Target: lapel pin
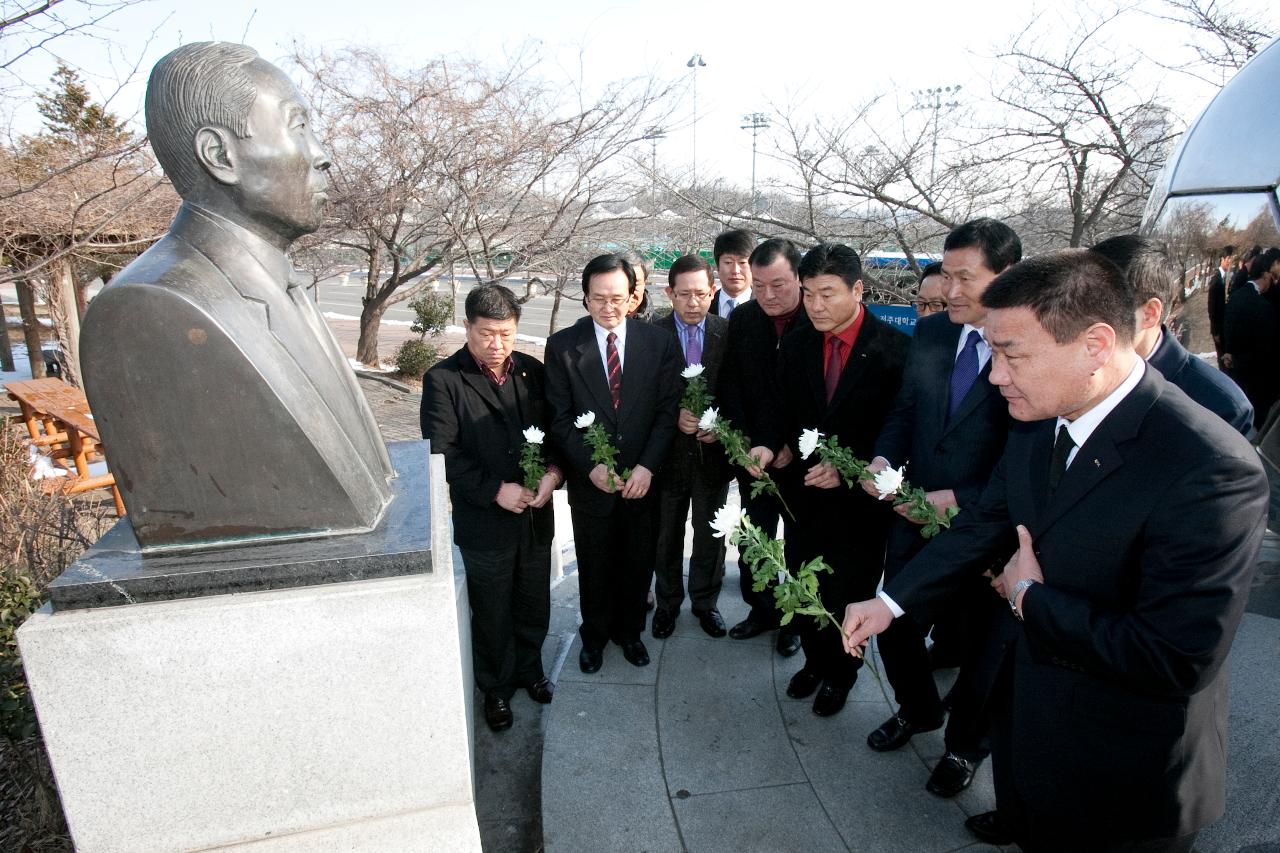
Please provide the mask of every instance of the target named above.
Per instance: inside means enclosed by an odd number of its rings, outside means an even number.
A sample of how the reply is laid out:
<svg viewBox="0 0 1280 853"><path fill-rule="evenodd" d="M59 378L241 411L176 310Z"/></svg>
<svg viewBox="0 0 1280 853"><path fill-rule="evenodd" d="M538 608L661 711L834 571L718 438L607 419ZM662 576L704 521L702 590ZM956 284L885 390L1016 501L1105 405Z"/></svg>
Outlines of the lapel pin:
<svg viewBox="0 0 1280 853"><path fill-rule="evenodd" d="M1096 458L1094 460L1093 458L1093 463L1096 467L1100 468L1100 460Z"/></svg>

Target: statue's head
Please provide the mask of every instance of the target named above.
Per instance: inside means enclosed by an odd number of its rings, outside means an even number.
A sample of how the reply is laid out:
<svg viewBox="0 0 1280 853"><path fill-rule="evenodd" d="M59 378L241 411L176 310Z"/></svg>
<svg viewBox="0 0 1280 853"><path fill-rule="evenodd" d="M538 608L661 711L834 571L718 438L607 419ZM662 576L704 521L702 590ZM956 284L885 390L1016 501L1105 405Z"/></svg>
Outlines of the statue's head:
<svg viewBox="0 0 1280 853"><path fill-rule="evenodd" d="M310 126L308 104L290 79L248 47L223 41L186 44L163 57L151 72L146 97L146 123L153 150L178 193L186 199L240 222L283 248L298 237L316 230L323 220L330 160Z"/></svg>

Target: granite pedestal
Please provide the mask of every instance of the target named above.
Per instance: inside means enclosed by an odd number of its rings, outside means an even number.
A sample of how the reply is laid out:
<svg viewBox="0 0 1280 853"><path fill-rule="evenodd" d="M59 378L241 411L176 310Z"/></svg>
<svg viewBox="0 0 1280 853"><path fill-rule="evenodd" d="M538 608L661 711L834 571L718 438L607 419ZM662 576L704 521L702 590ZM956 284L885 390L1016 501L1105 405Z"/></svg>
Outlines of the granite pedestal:
<svg viewBox="0 0 1280 853"><path fill-rule="evenodd" d="M398 493L378 529L368 534L187 555L140 556L119 531L85 554L55 588L52 601L18 631L19 645L73 839L80 851L236 850L289 851L480 850L473 789L472 683L465 584L453 571L443 457L428 457L425 441L390 445Z"/></svg>

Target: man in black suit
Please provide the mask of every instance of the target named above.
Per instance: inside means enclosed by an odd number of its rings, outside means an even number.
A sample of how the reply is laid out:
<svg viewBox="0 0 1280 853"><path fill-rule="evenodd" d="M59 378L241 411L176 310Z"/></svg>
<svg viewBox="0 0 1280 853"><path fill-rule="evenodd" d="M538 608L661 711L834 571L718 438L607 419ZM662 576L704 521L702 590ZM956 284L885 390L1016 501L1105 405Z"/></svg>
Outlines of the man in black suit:
<svg viewBox="0 0 1280 853"><path fill-rule="evenodd" d="M1260 429L1280 393L1280 373L1277 369L1277 319L1275 310L1266 296L1280 278L1280 250L1273 248L1257 254L1250 263L1248 280L1235 287L1229 295L1224 328L1226 353L1224 357L1229 376L1238 384L1255 408L1255 426Z"/></svg>
<svg viewBox="0 0 1280 853"><path fill-rule="evenodd" d="M815 429L833 438L859 458L869 458L901 384L910 339L866 311L862 304L861 262L855 250L839 244L819 244L804 255L799 267L805 310L813 325L784 337L779 354L776 410L785 436L795 442L803 429ZM846 487L833 467L815 457L792 460L779 484L796 520L786 522L786 559L793 567L820 556L835 571L819 574L819 593L826 607L838 617L845 604L873 595L883 571L885 545L892 511L859 488ZM833 625L821 629L811 617L797 617L806 663L791 679L786 693L799 700L814 694L813 712L828 717L842 710L861 663L845 654L839 632Z"/></svg>
<svg viewBox="0 0 1280 853"><path fill-rule="evenodd" d="M1268 487L1257 453L1242 436L1151 370L1133 349L1133 294L1116 266L1088 250L1064 250L1022 262L999 276L983 296L993 360L991 376L1016 420L1000 462L979 502L883 587L880 597L848 606L844 619L850 653L904 612L923 620L950 607L957 581L981 571L1015 541L1018 550L993 582L1019 626L1002 655L992 741L999 818L1025 851L1190 851L1200 828L1218 818L1224 810L1228 653L1246 601L1264 529ZM990 812L966 823L986 840Z"/></svg>
<svg viewBox="0 0 1280 853"><path fill-rule="evenodd" d="M1207 287L1207 308L1211 332L1220 368L1224 351L1222 346L1227 293L1227 283L1232 273L1232 264L1235 254L1235 246L1227 245L1221 250L1219 263L1210 278Z"/></svg>
<svg viewBox="0 0 1280 853"><path fill-rule="evenodd" d="M749 258L756 297L732 314L729 321L728 340L717 393L720 413L748 436L753 446L749 453L761 463L755 471L737 470L741 502L753 524L770 535L776 537L782 509L777 499L765 493L753 498L749 493L757 472L774 466L785 467L792 454L782 433L770 390L776 380L777 356L782 339L791 333L811 327L801 299L798 269L802 254L792 241L775 237L756 246ZM729 631L732 639L747 639L779 627L779 617L771 590L753 591L750 567L739 559L741 597L751 608L749 615ZM776 651L786 658L800 651L799 633L791 625L778 632Z"/></svg>
<svg viewBox="0 0 1280 853"><path fill-rule="evenodd" d="M709 310L710 314L728 319L736 308L749 302L752 297L752 273L749 259L757 241L750 232L740 229L734 229L719 234L713 244L713 253L719 286L714 295Z"/></svg>
<svg viewBox="0 0 1280 853"><path fill-rule="evenodd" d="M940 511L950 507L969 508L975 504L1003 450L1009 423L1008 409L996 388L989 382L991 350L984 337L986 313L980 298L997 275L1022 258L1019 236L1003 222L983 217L957 227L945 239L942 267L948 304L947 314L918 322L898 399L876 442L872 471L905 464L909 482L926 489L929 500ZM975 578L964 592L969 605L961 614L945 614L944 620L963 615L963 624L954 641L962 669L950 698L951 713L945 737L946 752L931 774L925 788L941 797L952 797L969 786L979 763L990 753L986 743L985 686L989 682L982 657L983 639L998 612L984 582ZM899 707L896 714L869 735L867 744L876 751L898 749L916 733L941 728L946 713L932 675L933 665L924 640L930 625L904 616L879 638L879 649ZM885 566L885 579L892 579L926 544L917 525L900 512L891 529ZM863 487L872 497L878 493L869 481Z"/></svg>
<svg viewBox="0 0 1280 853"><path fill-rule="evenodd" d="M554 525L550 497L562 480L554 451L543 441L547 469L534 490L524 487L520 459L528 428L545 432L548 426L543 365L535 358L513 350L521 306L505 286L487 285L474 288L466 298L466 345L430 369L424 378L421 417L422 436L431 441L432 452L444 454L451 498L454 539L462 555L472 613L472 657L476 685L485 695L485 721L496 732L512 725L511 696L522 685L536 702L551 702L553 687L543 673L541 648L549 627L550 551Z"/></svg>
<svg viewBox="0 0 1280 853"><path fill-rule="evenodd" d="M1163 322L1181 287L1180 276L1163 243L1135 235L1124 235L1106 239L1092 249L1112 261L1124 274L1136 300L1136 327L1134 347L1137 354L1162 373L1166 380L1177 386L1193 400L1216 414L1247 438L1254 437L1254 409L1246 396L1230 378L1189 353L1167 329Z"/></svg>
<svg viewBox="0 0 1280 853"><path fill-rule="evenodd" d="M632 267L624 258L613 254L595 257L583 270L582 285L588 316L549 338L546 347L547 398L551 413L551 437L569 465L568 490L577 557L582 617L579 666L583 672L596 672L602 665L603 649L610 640L621 646L625 659L637 667L649 664L648 652L639 637L645 626L647 587L654 567L656 540L656 498L652 490L653 478L667 454L676 430L682 362L678 345L669 333L625 315L637 281ZM583 430L574 421L590 411L617 450L616 470L594 461Z"/></svg>
<svg viewBox="0 0 1280 853"><path fill-rule="evenodd" d="M670 636L685 595L683 576L686 520L692 510L693 546L689 561L688 593L693 614L706 634L719 639L727 633L717 606L723 578L726 549L723 538L716 538L709 522L726 502L730 472L720 445L699 440L697 424L702 413L681 408L671 449L659 477L659 509L656 574L656 607L652 622L652 635L659 640ZM702 365L701 376L711 396L715 396L726 344L728 322L706 312L713 292L712 269L705 259L695 254L676 258L669 271L667 293L674 311L654 324L674 336L687 366Z"/></svg>

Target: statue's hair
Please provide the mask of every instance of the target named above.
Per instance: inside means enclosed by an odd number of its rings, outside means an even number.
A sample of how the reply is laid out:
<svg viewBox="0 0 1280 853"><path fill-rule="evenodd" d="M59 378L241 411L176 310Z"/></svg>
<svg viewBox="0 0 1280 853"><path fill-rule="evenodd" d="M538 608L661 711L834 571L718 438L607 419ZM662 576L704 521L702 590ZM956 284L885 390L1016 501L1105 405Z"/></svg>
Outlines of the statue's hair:
<svg viewBox="0 0 1280 853"><path fill-rule="evenodd" d="M249 136L249 114L258 94L256 84L243 67L258 58L257 51L243 45L225 42L199 42L181 46L158 60L150 75L145 102L146 125L153 151L178 194L185 197L195 186L202 169L195 156L194 138L199 128L212 125L224 127L241 139Z"/></svg>

